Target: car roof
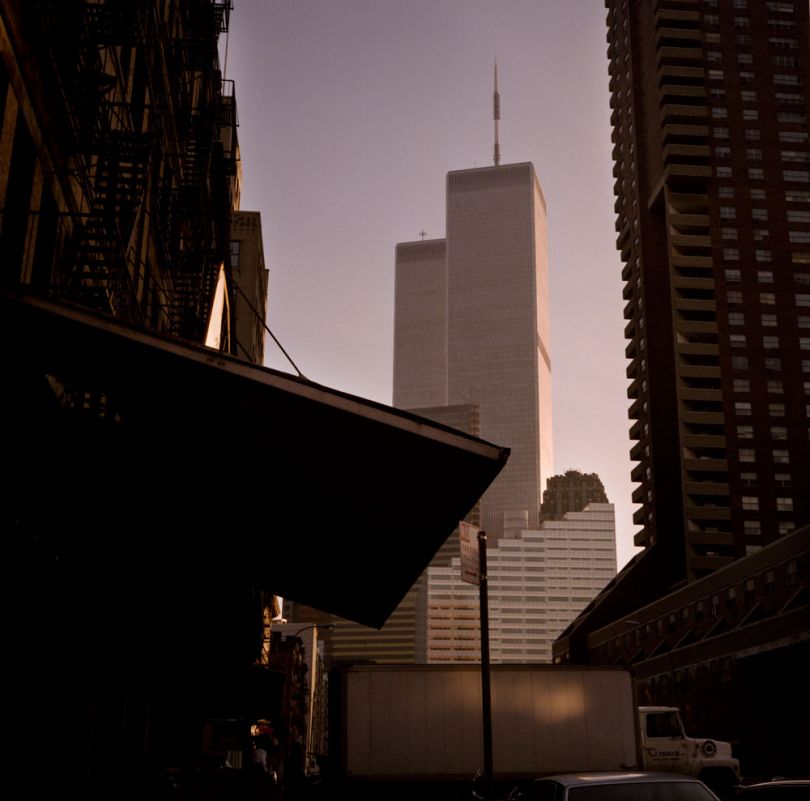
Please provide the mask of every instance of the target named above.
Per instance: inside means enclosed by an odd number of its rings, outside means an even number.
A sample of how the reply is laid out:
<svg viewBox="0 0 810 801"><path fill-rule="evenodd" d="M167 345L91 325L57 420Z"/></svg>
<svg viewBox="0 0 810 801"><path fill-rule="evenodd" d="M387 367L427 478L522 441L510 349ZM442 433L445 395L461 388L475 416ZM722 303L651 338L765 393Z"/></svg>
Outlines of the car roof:
<svg viewBox="0 0 810 801"><path fill-rule="evenodd" d="M810 785L810 779L800 779L776 779L769 781L744 786L739 788L740 792L747 790L758 788L766 788L776 786L797 786L804 787Z"/></svg>
<svg viewBox="0 0 810 801"><path fill-rule="evenodd" d="M638 781L653 782L670 782L675 781L696 783L697 779L683 774L659 772L627 771L619 772L588 772L552 775L542 777L536 781L550 780L566 786L601 784L633 783Z"/></svg>

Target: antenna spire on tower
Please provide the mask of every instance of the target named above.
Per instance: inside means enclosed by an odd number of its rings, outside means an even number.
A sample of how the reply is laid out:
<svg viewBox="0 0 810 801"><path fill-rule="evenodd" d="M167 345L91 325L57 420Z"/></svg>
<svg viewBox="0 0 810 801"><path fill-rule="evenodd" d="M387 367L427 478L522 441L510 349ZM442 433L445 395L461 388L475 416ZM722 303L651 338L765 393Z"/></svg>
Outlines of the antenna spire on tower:
<svg viewBox="0 0 810 801"><path fill-rule="evenodd" d="M499 128L500 112L500 98L498 90L498 78L497 61L495 61L494 68L494 84L493 107L494 133L494 162L495 166L499 166L500 162Z"/></svg>

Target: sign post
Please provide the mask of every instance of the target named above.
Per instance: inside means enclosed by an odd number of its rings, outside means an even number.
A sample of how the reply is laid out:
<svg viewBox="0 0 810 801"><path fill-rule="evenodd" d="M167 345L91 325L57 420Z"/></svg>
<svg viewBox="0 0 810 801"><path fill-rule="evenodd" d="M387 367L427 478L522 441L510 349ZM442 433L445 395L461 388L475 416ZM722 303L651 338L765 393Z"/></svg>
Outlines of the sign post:
<svg viewBox="0 0 810 801"><path fill-rule="evenodd" d="M484 767L483 775L484 785L484 798L488 800L492 797L493 763L490 666L488 612L488 585L486 545L486 533L469 524L462 522L459 525L461 549L461 580L468 583L479 585L481 649L482 707Z"/></svg>

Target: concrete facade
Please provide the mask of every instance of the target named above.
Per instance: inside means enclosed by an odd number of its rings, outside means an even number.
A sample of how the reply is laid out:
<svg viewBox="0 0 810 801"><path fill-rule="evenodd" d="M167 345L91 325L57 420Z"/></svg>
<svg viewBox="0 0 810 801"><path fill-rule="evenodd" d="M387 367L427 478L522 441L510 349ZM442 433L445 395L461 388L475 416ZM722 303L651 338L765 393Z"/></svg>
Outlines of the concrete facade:
<svg viewBox="0 0 810 801"><path fill-rule="evenodd" d="M613 504L589 504L583 511L567 513L561 520L544 522L538 529L509 530L509 536L486 550L489 582L490 657L493 663L521 662L551 662L552 644L559 635L616 574L615 523ZM480 661L479 587L461 582L460 558L453 558L449 566L431 565L424 574L417 601L417 661L431 663Z"/></svg>

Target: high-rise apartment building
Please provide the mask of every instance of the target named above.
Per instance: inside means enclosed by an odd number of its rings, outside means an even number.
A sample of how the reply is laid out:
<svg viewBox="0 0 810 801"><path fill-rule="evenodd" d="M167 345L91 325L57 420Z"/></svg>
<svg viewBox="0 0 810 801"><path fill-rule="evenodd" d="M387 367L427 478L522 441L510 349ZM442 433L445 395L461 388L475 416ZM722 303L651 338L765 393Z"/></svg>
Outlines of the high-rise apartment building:
<svg viewBox="0 0 810 801"><path fill-rule="evenodd" d="M676 705L689 711L690 727L733 742L745 776L803 771L808 742L802 722L810 708L807 680L810 553L810 444L810 133L809 128L810 39L808 3L743 0L606 0L618 243L624 266L634 469L638 545L645 546L554 643L555 661L632 665L643 702ZM786 725L774 710L795 709Z"/></svg>
<svg viewBox="0 0 810 801"><path fill-rule="evenodd" d="M808 428L810 424L810 191L808 3L802 2L607 0L618 246L624 269L631 408L636 511L636 544L666 550L673 580L694 580L783 536L810 519Z"/></svg>
<svg viewBox="0 0 810 801"><path fill-rule="evenodd" d="M546 205L533 164L524 163L449 172L447 179L447 239L398 244L396 251L394 405L401 408L431 407L444 404L479 406L481 437L511 447L509 463L481 500L481 525L495 540L502 534L504 514L519 510L526 513L531 527L537 523L544 481L552 473L551 385L546 238Z"/></svg>

